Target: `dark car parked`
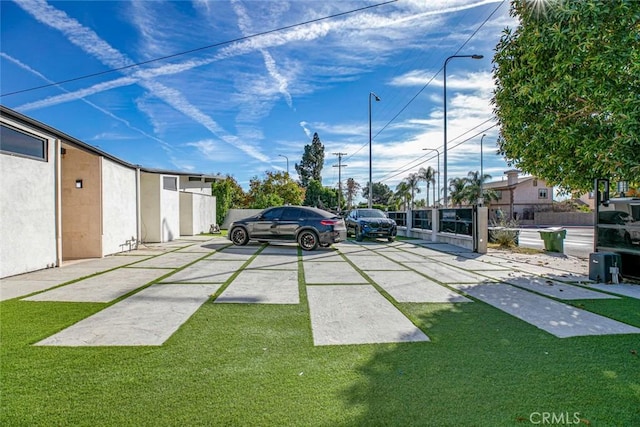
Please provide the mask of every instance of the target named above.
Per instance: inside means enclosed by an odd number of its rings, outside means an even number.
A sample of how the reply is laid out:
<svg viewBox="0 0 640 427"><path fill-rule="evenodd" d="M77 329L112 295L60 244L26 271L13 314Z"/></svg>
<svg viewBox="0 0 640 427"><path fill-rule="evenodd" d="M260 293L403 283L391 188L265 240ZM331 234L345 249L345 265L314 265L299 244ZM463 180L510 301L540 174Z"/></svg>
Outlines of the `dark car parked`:
<svg viewBox="0 0 640 427"><path fill-rule="evenodd" d="M390 242L394 240L397 233L397 226L395 221L387 217L385 213L377 209L355 209L350 211L346 218L347 235L353 233L357 241L361 241L366 237L371 237L376 238L380 237L387 238Z"/></svg>
<svg viewBox="0 0 640 427"><path fill-rule="evenodd" d="M276 241L296 241L302 249L308 251L316 249L318 246L325 247L346 239L346 229L344 220L334 214L317 208L297 206L282 206L265 209L258 214L232 223L229 227L228 238L236 245L245 245L251 240L257 240L261 242Z"/></svg>

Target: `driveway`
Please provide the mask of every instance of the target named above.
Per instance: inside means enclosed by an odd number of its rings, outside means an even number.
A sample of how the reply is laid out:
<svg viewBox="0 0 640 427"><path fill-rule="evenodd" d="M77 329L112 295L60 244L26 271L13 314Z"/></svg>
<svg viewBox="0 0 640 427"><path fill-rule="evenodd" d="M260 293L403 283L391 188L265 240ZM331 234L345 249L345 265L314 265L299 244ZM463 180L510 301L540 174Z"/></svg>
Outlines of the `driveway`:
<svg viewBox="0 0 640 427"><path fill-rule="evenodd" d="M348 241L327 249L310 252L301 251L294 244L233 246L224 238L186 238L163 245L151 245L140 250L47 271L31 273L3 280L0 286L0 295L3 299L19 297L32 301L77 301L110 303L105 309L41 341L35 345L64 346L106 346L161 345L203 304L286 304L303 305L309 310L314 344L319 346L376 343L429 341L428 331L421 330L399 309L399 303L450 304L486 303L560 338L589 335L640 333L640 329L566 304L570 300L615 299L618 294L640 299L640 287L632 285L600 286L589 282L586 273L565 258L544 255L534 256L531 263L498 253L480 255L455 246L416 240L387 243L368 241L360 243Z"/></svg>

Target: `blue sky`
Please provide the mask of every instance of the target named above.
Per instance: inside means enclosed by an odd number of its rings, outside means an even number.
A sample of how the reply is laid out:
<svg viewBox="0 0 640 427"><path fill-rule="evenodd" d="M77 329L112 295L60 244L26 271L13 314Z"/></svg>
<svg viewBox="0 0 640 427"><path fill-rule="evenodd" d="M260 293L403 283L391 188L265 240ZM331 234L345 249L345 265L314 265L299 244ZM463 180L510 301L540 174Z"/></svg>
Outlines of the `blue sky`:
<svg viewBox="0 0 640 427"><path fill-rule="evenodd" d="M233 175L245 189L252 176L264 177L265 171L286 170L286 155L293 178L298 178L294 168L316 131L325 146L323 185L338 186L337 157L331 153L343 152L342 181L351 177L365 187L369 172L369 92L375 92L382 100L372 104L373 178L392 187L423 165L437 169L436 153L422 148L438 149L443 170L443 63L451 55L483 54L484 59L454 58L447 65L448 178L461 177L480 168L480 140L484 136L484 171L501 180L508 166L496 152L497 129L492 118L492 56L503 29L516 23L508 16L509 2L473 0L403 0L351 13L344 13L384 2L354 1L83 1L5 0L1 2L1 50L0 59L2 104L34 118L128 162L154 168ZM218 46L145 64L34 90L27 90L212 45Z"/></svg>

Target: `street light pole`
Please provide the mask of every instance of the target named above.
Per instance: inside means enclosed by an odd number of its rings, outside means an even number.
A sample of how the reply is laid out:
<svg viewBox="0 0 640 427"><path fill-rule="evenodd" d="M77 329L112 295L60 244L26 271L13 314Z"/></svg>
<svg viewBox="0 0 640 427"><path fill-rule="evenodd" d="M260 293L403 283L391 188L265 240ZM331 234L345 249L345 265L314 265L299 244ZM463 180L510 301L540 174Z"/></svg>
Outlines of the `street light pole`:
<svg viewBox="0 0 640 427"><path fill-rule="evenodd" d="M440 193L440 153L438 149L423 148L423 150L428 151L435 151L437 154L437 172L438 178L437 189L438 197ZM434 205L435 205L437 201L434 193Z"/></svg>
<svg viewBox="0 0 640 427"><path fill-rule="evenodd" d="M289 161L287 156L280 154L277 156L284 157L286 160L287 170L287 174L289 174Z"/></svg>
<svg viewBox="0 0 640 427"><path fill-rule="evenodd" d="M446 79L446 75L447 65L450 60L454 58L463 58L482 59L484 55L473 54L475 55L454 55L450 56L445 60L444 65L443 75L444 91L444 160L444 169L443 167L444 175L444 203L445 207L448 207L448 201L447 188L448 184L447 177L447 100Z"/></svg>
<svg viewBox="0 0 640 427"><path fill-rule="evenodd" d="M369 189L368 208L371 209L372 207L372 197L373 193L372 189L373 185L372 178L372 125L371 115L372 103L371 101L372 95L378 103L381 100L375 93L371 92L369 94Z"/></svg>
<svg viewBox="0 0 640 427"><path fill-rule="evenodd" d="M487 134L483 134L481 138L480 149L481 147L480 160L480 193L478 201L479 206L484 204L483 189L483 181L484 177L483 168L483 140L486 135Z"/></svg>

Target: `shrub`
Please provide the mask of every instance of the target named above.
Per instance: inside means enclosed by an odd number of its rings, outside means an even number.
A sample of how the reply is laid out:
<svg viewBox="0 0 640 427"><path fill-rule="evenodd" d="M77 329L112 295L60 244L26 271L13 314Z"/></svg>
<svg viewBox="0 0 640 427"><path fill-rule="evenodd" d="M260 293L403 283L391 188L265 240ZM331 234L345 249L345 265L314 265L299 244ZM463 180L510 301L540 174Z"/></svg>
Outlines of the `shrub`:
<svg viewBox="0 0 640 427"><path fill-rule="evenodd" d="M501 219L492 221L489 230L489 241L499 244L501 248L509 248L518 246L519 231L518 228L519 224L516 220L512 220L501 218Z"/></svg>

